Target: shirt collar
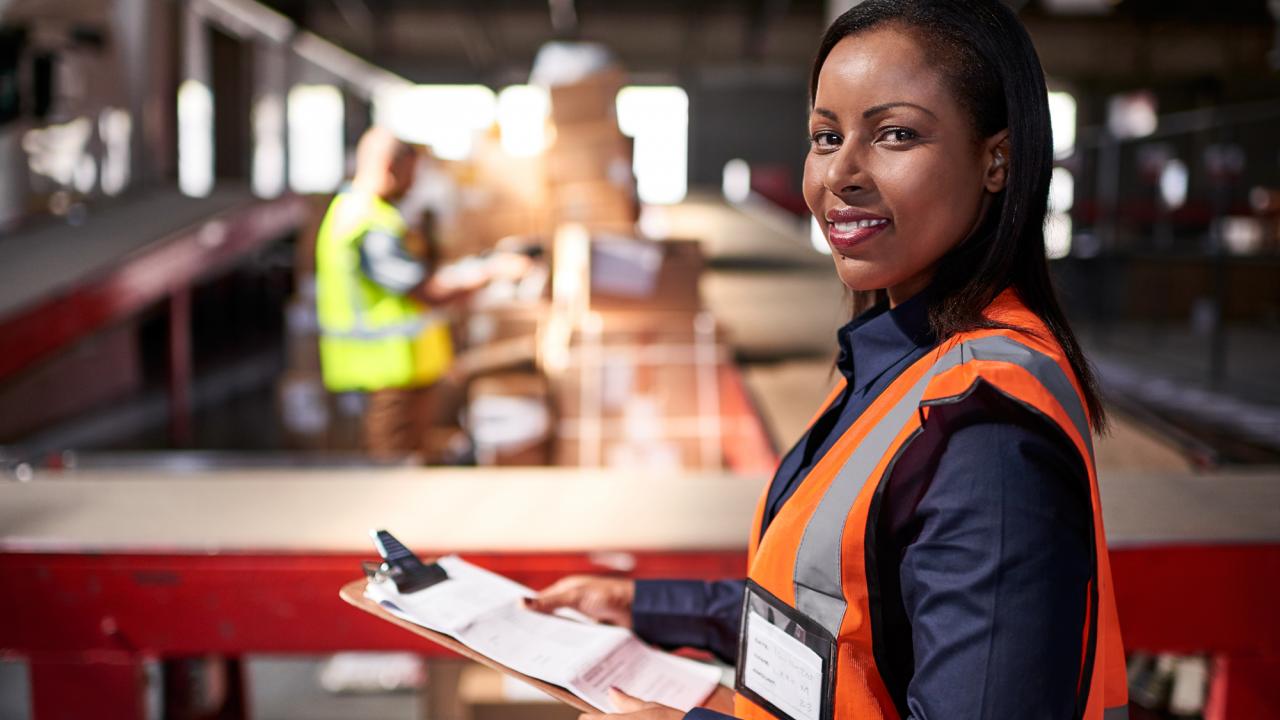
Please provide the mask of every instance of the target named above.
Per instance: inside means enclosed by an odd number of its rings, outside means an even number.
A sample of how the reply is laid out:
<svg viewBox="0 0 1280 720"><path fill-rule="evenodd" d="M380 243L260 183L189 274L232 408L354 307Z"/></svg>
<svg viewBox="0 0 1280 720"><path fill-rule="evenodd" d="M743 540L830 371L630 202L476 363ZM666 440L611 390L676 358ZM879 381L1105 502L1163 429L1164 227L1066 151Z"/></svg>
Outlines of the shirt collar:
<svg viewBox="0 0 1280 720"><path fill-rule="evenodd" d="M882 302L860 314L840 329L837 335L839 350L837 366L855 392L863 390L906 356L917 350L930 348L937 344L929 324L928 313L930 293L928 288L890 310L886 301Z"/></svg>

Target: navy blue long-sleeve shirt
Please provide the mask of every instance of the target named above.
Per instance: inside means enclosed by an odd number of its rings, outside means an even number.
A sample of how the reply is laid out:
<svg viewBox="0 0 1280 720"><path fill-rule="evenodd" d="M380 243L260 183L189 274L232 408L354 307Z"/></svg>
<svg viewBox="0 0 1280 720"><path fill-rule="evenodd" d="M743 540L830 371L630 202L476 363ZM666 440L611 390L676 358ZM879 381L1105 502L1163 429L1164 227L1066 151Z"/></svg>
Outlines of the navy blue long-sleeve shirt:
<svg viewBox="0 0 1280 720"><path fill-rule="evenodd" d="M1074 714L1091 560L1092 527L1087 474L1078 453L1058 428L993 390L981 387L960 403L934 409L929 425L897 462L885 488L875 535L875 579L883 599L872 619L879 671L904 718L1069 718ZM837 366L848 381L844 390L784 457L769 488L764 517L765 528L827 450L898 375L936 345L927 320L927 293L889 310L882 307L866 312L840 330ZM736 657L745 580L716 581L652 580L637 582L632 621L639 636L661 646L705 648L730 664ZM689 713L690 720L726 717L701 707Z"/></svg>

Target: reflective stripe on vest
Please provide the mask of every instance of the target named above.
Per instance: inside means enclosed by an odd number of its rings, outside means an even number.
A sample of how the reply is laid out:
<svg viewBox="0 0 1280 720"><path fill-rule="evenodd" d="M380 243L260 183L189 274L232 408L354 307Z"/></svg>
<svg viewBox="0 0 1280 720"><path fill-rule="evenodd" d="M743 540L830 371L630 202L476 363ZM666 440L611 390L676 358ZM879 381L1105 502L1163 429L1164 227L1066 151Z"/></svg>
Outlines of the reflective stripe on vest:
<svg viewBox="0 0 1280 720"><path fill-rule="evenodd" d="M875 532L873 499L878 488L889 477L898 458L924 427L933 408L965 398L979 380L1060 427L1081 455L1089 478L1093 526L1094 564L1082 648L1077 715L1090 720L1119 720L1127 717L1127 692L1123 652L1116 615L1093 459L1091 432L1083 400L1061 352L1040 320L1008 290L988 307L989 318L1028 331L980 330L955 336L902 372L816 464L761 536L768 488L761 497L749 550L751 579L819 625L837 639L834 720L897 717L897 710L876 664L872 623L876 577L869 575L867 544ZM768 718L770 713L739 694L735 714L744 718Z"/></svg>
<svg viewBox="0 0 1280 720"><path fill-rule="evenodd" d="M794 578L797 609L817 620L834 636L838 636L846 608L841 585L841 543L847 518L857 496L904 426L918 410L926 388L936 375L973 359L1010 362L1028 369L1054 396L1069 413L1082 437L1089 438L1091 434L1076 392L1058 364L1051 358L1007 337L988 336L961 343L946 353L898 400L881 421L872 428L847 461L819 504L805 530L797 558Z"/></svg>

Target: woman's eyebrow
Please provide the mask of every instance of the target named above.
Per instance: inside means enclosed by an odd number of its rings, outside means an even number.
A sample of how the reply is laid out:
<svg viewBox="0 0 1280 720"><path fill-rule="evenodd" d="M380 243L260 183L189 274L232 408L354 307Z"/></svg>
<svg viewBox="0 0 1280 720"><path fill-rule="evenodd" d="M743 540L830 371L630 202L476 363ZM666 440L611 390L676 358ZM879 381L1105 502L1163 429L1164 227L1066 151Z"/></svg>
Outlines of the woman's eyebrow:
<svg viewBox="0 0 1280 720"><path fill-rule="evenodd" d="M824 117L834 122L838 122L839 120L838 115L834 112L825 108L819 108L813 108L813 113Z"/></svg>
<svg viewBox="0 0 1280 720"><path fill-rule="evenodd" d="M917 109L927 114L936 119L937 117L933 112L924 107L917 104L903 101L897 101L877 105L870 108L863 112L862 117L865 119L884 112L895 107L905 106Z"/></svg>

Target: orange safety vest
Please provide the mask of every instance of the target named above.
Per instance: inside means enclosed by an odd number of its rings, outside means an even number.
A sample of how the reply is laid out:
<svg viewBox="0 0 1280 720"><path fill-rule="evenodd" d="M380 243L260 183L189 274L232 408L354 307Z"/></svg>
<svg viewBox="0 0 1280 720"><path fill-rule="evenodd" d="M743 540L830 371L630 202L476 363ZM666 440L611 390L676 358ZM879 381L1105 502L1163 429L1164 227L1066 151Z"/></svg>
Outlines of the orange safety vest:
<svg viewBox="0 0 1280 720"><path fill-rule="evenodd" d="M877 489L887 479L896 460L929 421L931 407L962 399L981 381L1058 425L1082 455L1089 478L1094 536L1094 563L1083 639L1077 716L1086 720L1119 720L1128 716L1125 662L1115 604L1088 419L1079 386L1063 352L1041 320L1024 305L1012 290L1006 290L987 308L986 317L1022 330L984 329L953 335L901 373L821 458L761 535L768 489L757 507L749 550L749 579L738 665L735 716L749 720L778 717L859 720L899 717L874 658L870 602L875 578L868 576L865 549L875 529L869 519ZM749 661L748 633L769 623L762 631L826 647L820 704L797 700L795 677L758 658ZM757 686L790 687L792 695L775 688L773 695L790 698L795 712L783 711L756 688L747 688L747 662L758 663L752 671ZM814 663L824 651L815 648Z"/></svg>

